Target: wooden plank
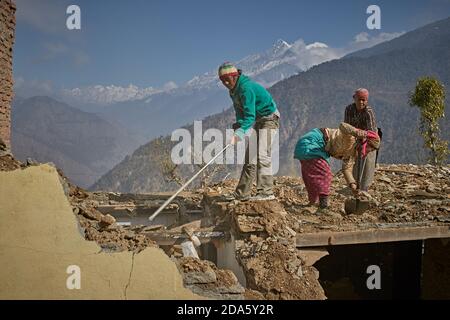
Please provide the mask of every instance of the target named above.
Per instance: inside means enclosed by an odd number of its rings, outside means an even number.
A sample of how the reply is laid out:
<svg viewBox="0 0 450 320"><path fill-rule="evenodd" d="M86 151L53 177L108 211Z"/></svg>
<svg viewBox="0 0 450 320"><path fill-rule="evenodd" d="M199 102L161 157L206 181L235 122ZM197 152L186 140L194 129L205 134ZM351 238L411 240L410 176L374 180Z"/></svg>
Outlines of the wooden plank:
<svg viewBox="0 0 450 320"><path fill-rule="evenodd" d="M297 234L297 247L309 247L335 245L360 244L370 243L393 242L402 241L421 240L435 238L450 238L450 226L431 226L429 227L417 227L374 229L353 231L331 232L327 232L307 233Z"/></svg>
<svg viewBox="0 0 450 320"><path fill-rule="evenodd" d="M377 168L376 171L392 172L397 173L414 174L412 175L424 176L425 174L421 172L412 171L397 169L389 169Z"/></svg>
<svg viewBox="0 0 450 320"><path fill-rule="evenodd" d="M148 232L144 234L150 239L154 241L159 245L169 245L180 244L185 241L189 240L188 236L184 233L155 232ZM206 232L202 231L200 232L194 232L194 235L198 237L201 243L207 243L213 240L223 240L225 241L228 237L228 233L221 231L210 231Z"/></svg>

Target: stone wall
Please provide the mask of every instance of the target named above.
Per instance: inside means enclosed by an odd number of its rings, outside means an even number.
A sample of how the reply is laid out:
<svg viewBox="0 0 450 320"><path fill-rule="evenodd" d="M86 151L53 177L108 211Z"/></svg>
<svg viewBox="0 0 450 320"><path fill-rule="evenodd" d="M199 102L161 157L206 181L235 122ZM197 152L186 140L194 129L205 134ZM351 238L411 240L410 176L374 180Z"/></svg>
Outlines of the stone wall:
<svg viewBox="0 0 450 320"><path fill-rule="evenodd" d="M16 7L13 0L1 0L0 3L0 138L9 150L10 146L11 116L11 102L13 97L13 93L12 54L14 41L15 23L15 15Z"/></svg>

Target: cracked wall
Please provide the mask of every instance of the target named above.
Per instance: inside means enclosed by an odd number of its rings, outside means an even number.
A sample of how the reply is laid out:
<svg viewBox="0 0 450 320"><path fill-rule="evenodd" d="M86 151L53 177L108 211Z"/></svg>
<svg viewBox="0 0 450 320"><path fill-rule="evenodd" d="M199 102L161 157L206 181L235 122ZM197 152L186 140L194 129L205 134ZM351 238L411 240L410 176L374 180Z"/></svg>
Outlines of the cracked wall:
<svg viewBox="0 0 450 320"><path fill-rule="evenodd" d="M11 103L13 96L13 86L12 63L13 58L12 51L14 42L15 22L15 14L16 8L14 2L11 0L1 0L0 3L0 140L3 140L7 147L10 148L10 134L11 112Z"/></svg>
<svg viewBox="0 0 450 320"><path fill-rule="evenodd" d="M175 264L159 248L148 248L138 254L130 252L112 253L101 252L100 247L94 242L86 241L79 230L79 226L61 186L56 169L48 165L40 165L21 170L0 173L0 299L194 299L201 298L182 286L182 278ZM68 279L73 279L73 275L67 273L67 268L72 265L80 266L80 279L81 289L68 289L66 283Z"/></svg>

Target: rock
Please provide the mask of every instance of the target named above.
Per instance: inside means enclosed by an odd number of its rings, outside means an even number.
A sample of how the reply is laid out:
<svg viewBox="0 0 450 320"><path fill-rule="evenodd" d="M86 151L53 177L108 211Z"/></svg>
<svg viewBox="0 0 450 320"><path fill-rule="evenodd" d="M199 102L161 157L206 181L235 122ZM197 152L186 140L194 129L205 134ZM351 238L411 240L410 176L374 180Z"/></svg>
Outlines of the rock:
<svg viewBox="0 0 450 320"><path fill-rule="evenodd" d="M392 186L388 185L387 184L386 189L391 193L395 192L395 190Z"/></svg>
<svg viewBox="0 0 450 320"><path fill-rule="evenodd" d="M244 248L245 246L245 244L243 240L236 240L235 243L235 248L236 250L240 250Z"/></svg>
<svg viewBox="0 0 450 320"><path fill-rule="evenodd" d="M197 271L183 272L183 280L186 285L195 284L200 284L215 283L217 280L216 274L213 269L209 267L207 270L203 271Z"/></svg>
<svg viewBox="0 0 450 320"><path fill-rule="evenodd" d="M109 214L105 215L101 217L101 222L106 225L108 225L108 226L113 224L116 223L116 219L112 216Z"/></svg>
<svg viewBox="0 0 450 320"><path fill-rule="evenodd" d="M314 214L317 210L317 208L313 206L311 206L303 208L302 212L300 213L305 214L309 214L307 215Z"/></svg>
<svg viewBox="0 0 450 320"><path fill-rule="evenodd" d="M302 266L299 266L299 267L296 274L298 277L302 277L303 275L303 273Z"/></svg>
<svg viewBox="0 0 450 320"><path fill-rule="evenodd" d="M217 290L222 294L241 294L245 292L245 288L240 284L237 278L233 272L229 270L217 270L218 287Z"/></svg>
<svg viewBox="0 0 450 320"><path fill-rule="evenodd" d="M391 184L389 183L392 183L392 180L389 178L385 176L382 176L377 179L384 182Z"/></svg>
<svg viewBox="0 0 450 320"><path fill-rule="evenodd" d="M439 194L433 193L428 192L423 190L413 190L410 195L413 197L418 198L439 198L440 196Z"/></svg>
<svg viewBox="0 0 450 320"><path fill-rule="evenodd" d="M211 284L195 284L193 285L187 285L186 288L190 289L192 292L198 295L208 298L216 300L243 300L245 299L243 294L223 294L219 292L216 288L212 289L210 288Z"/></svg>
<svg viewBox="0 0 450 320"><path fill-rule="evenodd" d="M301 261L299 260L290 260L285 263L285 270L291 274L296 274L298 270L299 267L301 267Z"/></svg>
<svg viewBox="0 0 450 320"><path fill-rule="evenodd" d="M80 211L83 216L87 218L92 220L101 221L103 216L100 212L94 209L90 209L80 208Z"/></svg>
<svg viewBox="0 0 450 320"><path fill-rule="evenodd" d="M292 229L288 226L286 226L286 229L288 232L292 237L296 237L296 235L297 233Z"/></svg>
<svg viewBox="0 0 450 320"><path fill-rule="evenodd" d="M194 245L192 241L186 241L181 244L184 258L185 257L191 257L199 259L199 257Z"/></svg>
<svg viewBox="0 0 450 320"><path fill-rule="evenodd" d="M438 206L442 205L442 201L435 199L428 199L424 200L417 200L415 201L425 205L432 206Z"/></svg>
<svg viewBox="0 0 450 320"><path fill-rule="evenodd" d="M35 160L31 158L27 158L26 161L26 165L29 166L38 165L39 163Z"/></svg>
<svg viewBox="0 0 450 320"><path fill-rule="evenodd" d="M312 273L313 271L314 277L316 280L319 280L320 273L319 272L316 268L312 267L311 268Z"/></svg>
<svg viewBox="0 0 450 320"><path fill-rule="evenodd" d="M437 193L439 190L434 184L430 182L426 187L426 189L425 190L430 193Z"/></svg>
<svg viewBox="0 0 450 320"><path fill-rule="evenodd" d="M329 211L325 214L335 220L339 221L343 219L342 215L336 212L330 211Z"/></svg>

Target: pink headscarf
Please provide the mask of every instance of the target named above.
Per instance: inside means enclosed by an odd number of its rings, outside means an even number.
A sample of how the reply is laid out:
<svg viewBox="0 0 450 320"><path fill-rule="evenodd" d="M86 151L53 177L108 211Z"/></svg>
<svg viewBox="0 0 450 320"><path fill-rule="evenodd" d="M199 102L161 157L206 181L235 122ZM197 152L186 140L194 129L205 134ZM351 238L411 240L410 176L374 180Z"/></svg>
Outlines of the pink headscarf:
<svg viewBox="0 0 450 320"><path fill-rule="evenodd" d="M367 89L363 88L360 88L356 90L353 96L354 97L361 97L367 99L368 99L369 95L369 91Z"/></svg>
<svg viewBox="0 0 450 320"><path fill-rule="evenodd" d="M373 131L368 130L367 133L366 137L368 137L362 142L361 146L361 150L360 150L362 158L365 158L367 155L368 154L367 149L367 145L369 142L370 140L370 144L375 148L378 149L380 141L380 139L377 133Z"/></svg>

